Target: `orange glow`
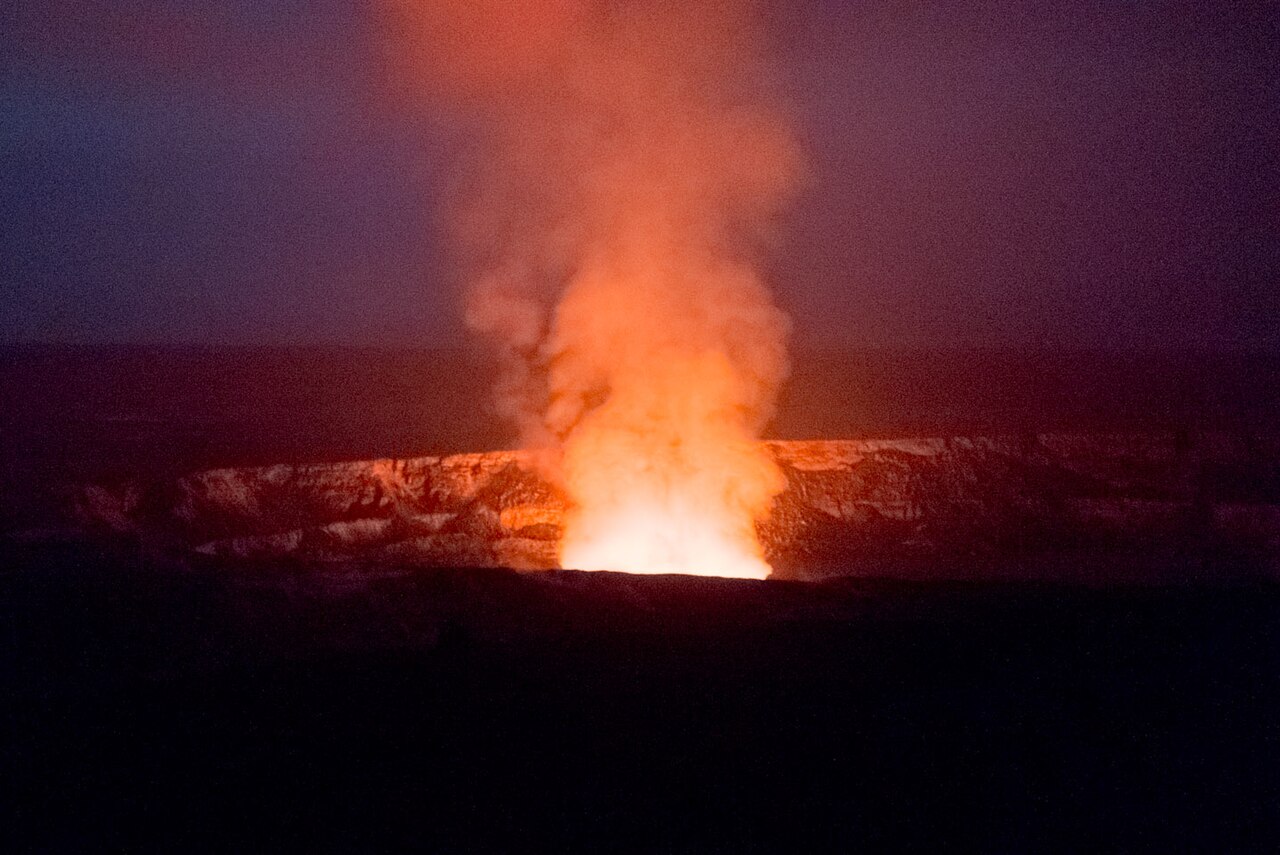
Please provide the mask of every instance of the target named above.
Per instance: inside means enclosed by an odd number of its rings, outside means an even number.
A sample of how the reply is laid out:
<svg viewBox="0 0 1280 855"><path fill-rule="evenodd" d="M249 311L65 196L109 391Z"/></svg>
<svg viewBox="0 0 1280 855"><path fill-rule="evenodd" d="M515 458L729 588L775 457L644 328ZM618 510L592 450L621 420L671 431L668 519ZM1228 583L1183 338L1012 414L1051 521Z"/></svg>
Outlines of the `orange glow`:
<svg viewBox="0 0 1280 855"><path fill-rule="evenodd" d="M763 447L754 442L741 410L733 404L740 384L724 355L709 351L699 355L664 353L654 365L638 365L636 377L621 370L609 400L588 415L565 441L564 474L567 490L575 503L566 518L559 563L568 568L646 573L671 573L765 579L769 572L753 523L767 514L772 499L784 486L782 475Z"/></svg>

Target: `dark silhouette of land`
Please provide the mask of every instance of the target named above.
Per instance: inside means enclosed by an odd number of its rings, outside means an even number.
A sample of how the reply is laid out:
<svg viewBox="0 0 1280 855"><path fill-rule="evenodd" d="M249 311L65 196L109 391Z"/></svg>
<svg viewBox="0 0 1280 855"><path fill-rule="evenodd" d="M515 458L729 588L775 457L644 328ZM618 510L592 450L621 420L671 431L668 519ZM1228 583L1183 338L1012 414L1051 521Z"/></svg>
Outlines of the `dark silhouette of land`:
<svg viewBox="0 0 1280 855"><path fill-rule="evenodd" d="M922 851L1260 851L1280 833L1274 808L1280 756L1274 717L1280 695L1280 591L1272 584L1103 589L1026 584L794 583L465 569L403 572L381 565L336 580L303 565L147 567L133 556L45 546L12 553L0 578L0 617L4 630L4 848L8 851L419 851L551 848L564 851L845 851L861 847Z"/></svg>

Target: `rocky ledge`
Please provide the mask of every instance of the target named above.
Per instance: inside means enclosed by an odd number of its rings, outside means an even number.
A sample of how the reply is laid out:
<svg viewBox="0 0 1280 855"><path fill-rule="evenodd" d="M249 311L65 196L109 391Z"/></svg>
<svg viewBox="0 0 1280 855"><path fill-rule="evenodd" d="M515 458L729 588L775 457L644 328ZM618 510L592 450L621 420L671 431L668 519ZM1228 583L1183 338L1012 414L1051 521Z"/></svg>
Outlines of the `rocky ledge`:
<svg viewBox="0 0 1280 855"><path fill-rule="evenodd" d="M893 440L777 441L766 444L786 474L787 486L759 530L777 577L802 579L846 575L959 578L1000 576L1139 580L1203 574L1280 575L1280 439L1256 435L1040 435ZM565 503L525 452L503 451L449 456L209 470L161 481L89 485L75 490L71 519L79 536L128 540L163 554L245 559L284 557L318 562L385 561L399 567L502 565L519 569L554 569Z"/></svg>

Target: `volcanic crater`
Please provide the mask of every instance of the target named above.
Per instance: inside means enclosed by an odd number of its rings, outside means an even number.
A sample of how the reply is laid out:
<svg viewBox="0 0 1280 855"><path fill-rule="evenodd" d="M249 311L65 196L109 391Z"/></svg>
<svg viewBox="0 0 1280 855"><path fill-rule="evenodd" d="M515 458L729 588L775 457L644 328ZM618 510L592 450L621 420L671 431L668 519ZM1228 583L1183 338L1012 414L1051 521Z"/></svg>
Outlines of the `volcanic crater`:
<svg viewBox="0 0 1280 855"><path fill-rule="evenodd" d="M1211 573L1280 576L1280 438L1238 434L1143 433L1100 435L1048 434L884 440L772 441L765 444L787 481L757 532L776 579L811 580L840 576L1049 578L1076 581L1173 581ZM77 486L62 530L78 537L138 544L149 553L184 560L205 557L234 561L282 557L334 567L373 560L394 567L501 566L530 571L556 569L567 503L563 493L542 477L533 452L500 451L457 455L207 470L174 477Z"/></svg>

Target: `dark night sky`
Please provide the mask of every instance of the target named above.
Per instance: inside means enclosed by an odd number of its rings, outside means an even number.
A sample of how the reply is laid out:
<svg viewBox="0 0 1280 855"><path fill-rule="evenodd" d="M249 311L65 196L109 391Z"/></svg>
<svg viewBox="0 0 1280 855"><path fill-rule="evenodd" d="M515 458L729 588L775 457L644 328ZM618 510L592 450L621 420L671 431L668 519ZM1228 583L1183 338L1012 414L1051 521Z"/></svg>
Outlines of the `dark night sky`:
<svg viewBox="0 0 1280 855"><path fill-rule="evenodd" d="M775 3L768 10L815 177L788 222L771 271L776 290L804 341L851 345L938 344L1073 347L1278 347L1280 328L1280 10L1270 3L974 3ZM456 135L424 106L389 96L374 5L325 0L16 0L0 10L0 216L0 340L434 344L460 337L457 300L433 234L433 200L449 177L446 151Z"/></svg>

